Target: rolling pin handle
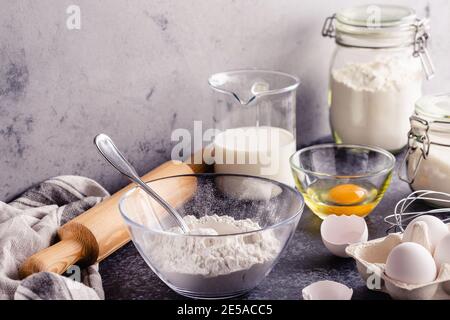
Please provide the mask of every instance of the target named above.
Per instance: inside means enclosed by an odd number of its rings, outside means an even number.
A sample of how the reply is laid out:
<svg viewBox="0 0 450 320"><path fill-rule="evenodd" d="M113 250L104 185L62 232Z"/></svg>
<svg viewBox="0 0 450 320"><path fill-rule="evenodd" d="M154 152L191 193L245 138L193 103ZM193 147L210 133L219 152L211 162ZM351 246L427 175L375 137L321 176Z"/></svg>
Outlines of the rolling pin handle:
<svg viewBox="0 0 450 320"><path fill-rule="evenodd" d="M63 240L37 253L30 257L24 262L19 270L19 276L21 280L32 274L43 271L54 272L60 274L64 273L68 268L84 258L83 255L83 246L76 240L69 239L67 240Z"/></svg>

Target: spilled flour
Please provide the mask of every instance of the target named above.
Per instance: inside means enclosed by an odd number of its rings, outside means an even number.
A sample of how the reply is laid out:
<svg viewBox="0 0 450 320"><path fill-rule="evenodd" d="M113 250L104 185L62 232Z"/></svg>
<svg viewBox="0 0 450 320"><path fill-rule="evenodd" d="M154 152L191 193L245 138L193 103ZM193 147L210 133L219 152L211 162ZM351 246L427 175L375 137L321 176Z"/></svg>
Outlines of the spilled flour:
<svg viewBox="0 0 450 320"><path fill-rule="evenodd" d="M217 294L225 292L237 292L256 286L270 269L275 259L282 248L280 242L275 236L272 229L254 234L212 237L198 236L183 236L157 235L153 236L146 250L158 272L172 285L178 288L193 291L212 294ZM249 219L241 220L236 220L232 217L213 215L199 218L192 216L183 217L191 230L189 234L200 235L220 235L247 232L261 229L259 224ZM172 228L170 232L182 234L181 228Z"/></svg>

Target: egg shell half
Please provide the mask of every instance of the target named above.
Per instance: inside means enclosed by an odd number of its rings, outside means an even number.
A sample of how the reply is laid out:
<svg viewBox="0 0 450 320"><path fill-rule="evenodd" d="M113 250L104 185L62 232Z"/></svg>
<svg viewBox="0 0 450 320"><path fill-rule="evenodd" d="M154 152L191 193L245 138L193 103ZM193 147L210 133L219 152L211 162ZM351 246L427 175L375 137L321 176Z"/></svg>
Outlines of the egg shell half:
<svg viewBox="0 0 450 320"><path fill-rule="evenodd" d="M353 294L353 290L342 284L334 281L325 280L313 283L306 287L302 291L302 295L304 300L350 300Z"/></svg>
<svg viewBox="0 0 450 320"><path fill-rule="evenodd" d="M332 253L337 256L346 258L350 256L345 251L348 245L368 241L368 229L364 218L355 215L349 216L341 215L343 216L331 215L326 217L322 223L320 228L322 240L326 248Z"/></svg>

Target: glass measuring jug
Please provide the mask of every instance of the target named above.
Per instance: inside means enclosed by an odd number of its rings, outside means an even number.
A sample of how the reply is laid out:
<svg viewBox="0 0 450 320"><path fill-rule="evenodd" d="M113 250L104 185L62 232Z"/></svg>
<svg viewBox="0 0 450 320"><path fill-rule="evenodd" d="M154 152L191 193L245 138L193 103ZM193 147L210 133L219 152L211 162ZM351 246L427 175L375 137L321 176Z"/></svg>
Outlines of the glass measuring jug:
<svg viewBox="0 0 450 320"><path fill-rule="evenodd" d="M295 185L290 171L289 158L296 150L296 91L300 82L297 77L282 72L259 70L239 70L214 74L209 79L209 84L213 91L214 105L214 125L217 132L213 143L215 152L215 171L219 173L235 173L266 177L290 185Z"/></svg>

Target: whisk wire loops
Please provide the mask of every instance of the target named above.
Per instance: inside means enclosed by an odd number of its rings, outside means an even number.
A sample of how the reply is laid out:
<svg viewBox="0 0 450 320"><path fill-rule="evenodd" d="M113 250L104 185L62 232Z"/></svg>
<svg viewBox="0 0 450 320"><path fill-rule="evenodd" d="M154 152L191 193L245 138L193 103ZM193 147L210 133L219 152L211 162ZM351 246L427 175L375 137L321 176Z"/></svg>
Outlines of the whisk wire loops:
<svg viewBox="0 0 450 320"><path fill-rule="evenodd" d="M444 208L438 208L421 211L408 211L412 204L416 203L418 201L431 201L432 203L441 204L444 206L450 206L450 194L441 192L426 190L419 190L414 192L413 192L405 198L401 199L396 205L394 210L394 214L389 215L384 218L384 221L390 225L388 232L394 229L394 231L399 231L403 232L407 224L412 220L419 216L428 214L435 215L446 213L450 214L450 207ZM450 221L450 217L441 220L445 222Z"/></svg>

